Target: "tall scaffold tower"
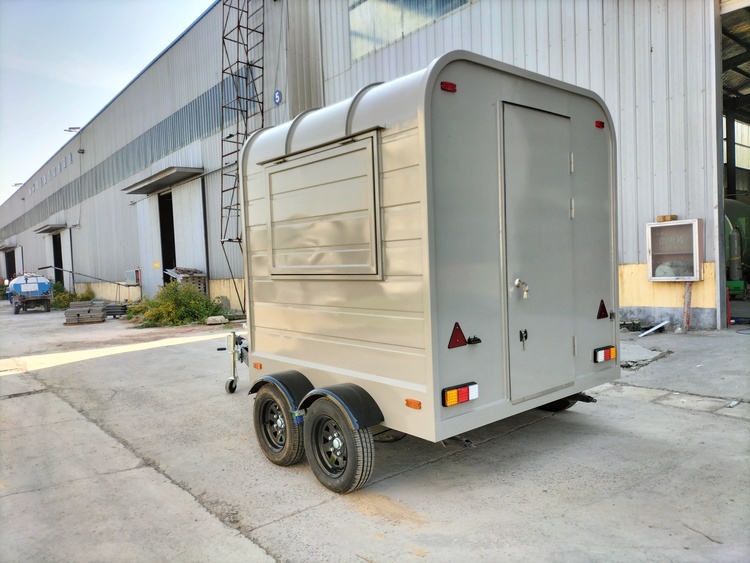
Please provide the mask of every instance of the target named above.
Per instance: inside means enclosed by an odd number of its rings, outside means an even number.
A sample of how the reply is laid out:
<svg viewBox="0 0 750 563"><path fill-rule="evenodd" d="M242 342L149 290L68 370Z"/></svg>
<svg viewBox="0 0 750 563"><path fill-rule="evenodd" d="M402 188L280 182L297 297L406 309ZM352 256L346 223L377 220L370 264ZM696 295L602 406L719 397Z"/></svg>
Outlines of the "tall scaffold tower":
<svg viewBox="0 0 750 563"><path fill-rule="evenodd" d="M263 98L264 16L264 0L222 0L223 33L222 44L222 83L221 141L222 145L221 228L221 243L236 295L244 313L245 310L245 292L241 292L237 282L237 274L233 271L231 258L242 255L243 228L240 204L238 159L240 151L249 134L264 126Z"/></svg>

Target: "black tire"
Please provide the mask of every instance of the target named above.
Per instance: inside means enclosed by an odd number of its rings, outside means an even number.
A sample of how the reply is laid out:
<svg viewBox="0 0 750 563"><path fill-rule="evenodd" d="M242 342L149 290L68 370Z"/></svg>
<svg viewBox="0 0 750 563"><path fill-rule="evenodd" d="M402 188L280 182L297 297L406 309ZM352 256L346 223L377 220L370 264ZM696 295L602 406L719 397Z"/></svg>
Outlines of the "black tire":
<svg viewBox="0 0 750 563"><path fill-rule="evenodd" d="M288 466L299 462L304 454L301 423L295 423L291 411L291 407L284 394L275 386L271 384L265 384L256 395L254 405L254 424L256 436L264 455L273 463L280 466Z"/></svg>
<svg viewBox="0 0 750 563"><path fill-rule="evenodd" d="M22 306L18 303L15 303L13 307L14 313L15 314L19 314L21 307Z"/></svg>
<svg viewBox="0 0 750 563"><path fill-rule="evenodd" d="M44 307L46 312L50 312L51 308L51 304L49 300L48 299L45 303Z"/></svg>
<svg viewBox="0 0 750 563"><path fill-rule="evenodd" d="M236 383L234 379L232 378L233 379L228 379L225 384L225 389L226 393L231 394L235 393L236 389Z"/></svg>
<svg viewBox="0 0 750 563"><path fill-rule="evenodd" d="M568 398L564 398L536 407L542 410L552 412L560 412L568 409L575 405L577 402L576 400Z"/></svg>
<svg viewBox="0 0 750 563"><path fill-rule="evenodd" d="M317 400L307 410L304 427L304 444L310 466L315 476L326 488L338 493L350 493L364 486L370 478L374 463L374 444L371 432L368 428L353 429L349 420L336 403L325 397Z"/></svg>

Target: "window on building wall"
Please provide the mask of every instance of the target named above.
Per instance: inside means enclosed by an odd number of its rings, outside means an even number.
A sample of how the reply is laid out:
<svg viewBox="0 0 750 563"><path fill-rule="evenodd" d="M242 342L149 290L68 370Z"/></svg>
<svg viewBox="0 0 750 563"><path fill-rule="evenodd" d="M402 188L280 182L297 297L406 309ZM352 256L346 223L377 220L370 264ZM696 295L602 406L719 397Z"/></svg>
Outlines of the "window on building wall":
<svg viewBox="0 0 750 563"><path fill-rule="evenodd" d="M427 25L468 3L470 0L349 0L349 16L351 55L354 61L378 49L382 48Z"/></svg>

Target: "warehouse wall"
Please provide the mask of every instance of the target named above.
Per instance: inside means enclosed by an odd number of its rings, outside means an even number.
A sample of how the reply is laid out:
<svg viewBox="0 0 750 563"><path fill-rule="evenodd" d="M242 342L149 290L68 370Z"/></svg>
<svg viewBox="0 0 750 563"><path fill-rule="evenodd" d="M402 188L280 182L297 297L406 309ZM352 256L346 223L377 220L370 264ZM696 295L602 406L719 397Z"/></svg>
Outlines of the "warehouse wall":
<svg viewBox="0 0 750 563"><path fill-rule="evenodd" d="M265 1L264 40L264 102L266 127L283 123L304 111L324 105L323 96L320 25L320 15L319 0L298 0L290 2L289 0L280 2ZM273 96L277 90L281 95L281 100L278 104Z"/></svg>
<svg viewBox="0 0 750 563"><path fill-rule="evenodd" d="M65 211L66 223L72 231L75 272L115 282L124 280L124 270L139 268L137 224L135 210L129 203L128 198L118 190L111 189L102 192ZM82 275L76 277L77 282L94 281Z"/></svg>
<svg viewBox="0 0 750 563"><path fill-rule="evenodd" d="M705 262L714 262L718 255L718 206L716 60L714 25L716 11L713 1L693 0L473 0L400 40L353 61L351 54L348 0L321 1L321 18L325 100L327 105L349 97L367 83L389 80L427 66L438 55L457 48L473 51L538 73L591 89L602 96L611 111L618 142L619 218L619 263L636 266L637 272L621 289L622 305L639 310L646 307L673 318L674 300L663 306L650 288L645 269L647 258L646 223L655 221L657 215L675 214L682 218L702 218L705 223ZM706 284L694 318L704 325L717 326L717 287L714 264L707 268Z"/></svg>
<svg viewBox="0 0 750 563"><path fill-rule="evenodd" d="M716 127L716 116L710 109L716 106L715 92L706 86L715 82L715 43L711 32L714 16L712 3L701 0L523 0L479 0L466 5L448 16L360 60L350 61L347 10L347 0L321 2L326 104L331 104L353 95L361 87L372 82L389 80L427 66L436 56L453 49L469 50L595 91L604 99L611 111L619 143L619 172L621 204L620 262L625 263L646 262L646 229L638 228L661 214L673 213L685 218L700 216L707 221L707 231L715 230L711 212L716 197L706 186L716 186L716 148L712 133ZM706 256L714 255L714 240L706 241Z"/></svg>

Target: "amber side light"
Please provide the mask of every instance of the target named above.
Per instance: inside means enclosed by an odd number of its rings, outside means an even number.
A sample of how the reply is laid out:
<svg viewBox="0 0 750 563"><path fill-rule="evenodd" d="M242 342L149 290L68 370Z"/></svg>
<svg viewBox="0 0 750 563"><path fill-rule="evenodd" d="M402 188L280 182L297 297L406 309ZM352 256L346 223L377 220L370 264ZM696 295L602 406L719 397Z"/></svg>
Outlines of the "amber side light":
<svg viewBox="0 0 750 563"><path fill-rule="evenodd" d="M416 409L418 410L422 408L422 404L421 401L415 399L411 399L407 398L405 401L405 405L410 408Z"/></svg>

